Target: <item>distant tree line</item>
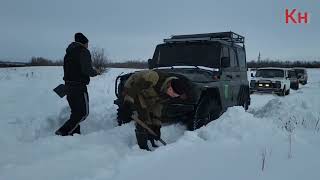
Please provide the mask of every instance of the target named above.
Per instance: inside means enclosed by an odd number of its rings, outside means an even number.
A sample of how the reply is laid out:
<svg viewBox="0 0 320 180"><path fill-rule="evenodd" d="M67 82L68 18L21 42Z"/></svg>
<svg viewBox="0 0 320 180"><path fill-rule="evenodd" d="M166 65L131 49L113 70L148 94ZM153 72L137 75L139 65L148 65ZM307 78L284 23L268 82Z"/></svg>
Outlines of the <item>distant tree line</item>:
<svg viewBox="0 0 320 180"><path fill-rule="evenodd" d="M94 67L103 71L107 68L128 68L143 69L148 68L148 64L146 61L136 60L129 60L122 62L113 62L106 56L103 48L93 48L91 51L92 59L92 63ZM288 68L295 67L316 68L320 68L320 61L291 61L271 60L269 59L261 60L259 53L258 61L251 61L247 62L248 69L249 68L274 67L283 67ZM29 62L25 63L3 62L0 61L0 67L11 67L32 66L63 66L63 60L52 60L42 57L32 57Z"/></svg>
<svg viewBox="0 0 320 180"><path fill-rule="evenodd" d="M0 68L13 67L23 67L28 65L26 63L16 62L8 62L0 61Z"/></svg>
<svg viewBox="0 0 320 180"><path fill-rule="evenodd" d="M130 60L122 62L111 62L111 61L105 54L105 52L103 48L93 48L91 51L92 63L94 67L101 70L105 70L107 68L130 68L141 69L149 67L146 61L133 60ZM63 64L63 60L54 61L41 57L32 57L29 63L26 64L29 66L62 66Z"/></svg>
<svg viewBox="0 0 320 180"><path fill-rule="evenodd" d="M320 68L320 61L283 61L277 60L279 61L271 60L261 60L259 61L253 61L247 62L248 69L249 68L253 68L270 67L279 67L288 68L297 67L314 68Z"/></svg>
<svg viewBox="0 0 320 180"><path fill-rule="evenodd" d="M130 60L122 62L113 62L108 59L102 55L96 52L92 53L93 65L94 67L99 68L128 68L143 69L148 68L148 64L146 61L136 60ZM251 61L247 62L248 69L249 68L274 67L279 67L290 68L295 67L316 68L320 68L320 61L283 61L277 60L279 61L271 60L262 60L258 61ZM31 66L61 66L63 65L63 61L54 61L48 60L44 58L38 57L40 58L32 58L31 62L28 64Z"/></svg>
<svg viewBox="0 0 320 180"><path fill-rule="evenodd" d="M130 68L141 69L148 68L148 63L145 61L134 60L130 60L122 62L112 62L103 58L102 57L102 56L96 54L92 54L92 60L93 67L94 67L98 69L111 68ZM50 60L40 57L33 57L27 65L28 66L63 66L63 61L54 61Z"/></svg>
<svg viewBox="0 0 320 180"><path fill-rule="evenodd" d="M93 65L94 67L99 69L114 68L126 68L143 69L148 68L148 64L146 61L136 60L130 60L122 62L113 62L108 59L104 56L99 55L93 53L92 56L93 61ZM274 67L283 67L288 68L295 67L316 68L320 68L320 61L310 61L312 62L304 61L282 61L266 60L262 60L260 61L251 61L247 62L248 69L249 68ZM34 66L60 66L64 65L62 60L55 61L51 60L41 57L32 57L30 61L27 63L23 63L1 62L0 60L0 67L13 67Z"/></svg>
<svg viewBox="0 0 320 180"><path fill-rule="evenodd" d="M115 62L107 64L107 67L112 68L129 68L140 69L144 69L148 68L148 63L146 61L132 60L128 60L130 61L120 62Z"/></svg>
<svg viewBox="0 0 320 180"><path fill-rule="evenodd" d="M29 63L26 64L29 66L61 66L63 65L63 61L61 60L55 61L51 60L41 57L32 57Z"/></svg>

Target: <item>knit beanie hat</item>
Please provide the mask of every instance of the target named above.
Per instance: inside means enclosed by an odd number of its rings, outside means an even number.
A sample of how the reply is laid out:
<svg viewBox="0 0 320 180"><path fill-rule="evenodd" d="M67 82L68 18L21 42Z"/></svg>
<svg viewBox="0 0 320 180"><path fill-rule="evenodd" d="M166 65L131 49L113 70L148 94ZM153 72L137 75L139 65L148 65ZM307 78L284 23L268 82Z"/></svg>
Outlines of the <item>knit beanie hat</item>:
<svg viewBox="0 0 320 180"><path fill-rule="evenodd" d="M85 44L89 42L90 41L86 38L88 37L86 37L81 33L79 32L74 35L75 42L80 42L78 43Z"/></svg>

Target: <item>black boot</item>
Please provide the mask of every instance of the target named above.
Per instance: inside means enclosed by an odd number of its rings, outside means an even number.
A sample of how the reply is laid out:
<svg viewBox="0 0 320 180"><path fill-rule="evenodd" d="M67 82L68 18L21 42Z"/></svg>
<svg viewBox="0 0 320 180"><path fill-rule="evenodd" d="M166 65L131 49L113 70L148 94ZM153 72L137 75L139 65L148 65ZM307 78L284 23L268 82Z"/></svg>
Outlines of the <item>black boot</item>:
<svg viewBox="0 0 320 180"><path fill-rule="evenodd" d="M80 129L80 125L79 125L72 131L71 135L78 134L80 135L81 133Z"/></svg>
<svg viewBox="0 0 320 180"><path fill-rule="evenodd" d="M56 135L63 136L73 136L75 134L81 134L80 127L80 125L76 125L78 126L70 133L67 133L67 131L65 127L63 126L56 131L55 132Z"/></svg>
<svg viewBox="0 0 320 180"><path fill-rule="evenodd" d="M159 147L156 143L155 145L155 142L153 138L149 139L151 143L152 147L156 148Z"/></svg>
<svg viewBox="0 0 320 180"><path fill-rule="evenodd" d="M66 136L68 135L64 133L59 129L55 131L55 135L62 136Z"/></svg>
<svg viewBox="0 0 320 180"><path fill-rule="evenodd" d="M159 147L156 143L155 145L155 140L159 141L157 140L159 140L161 136L161 132L160 130L161 126L157 125L153 125L149 127L155 132L157 136L155 136L151 134L149 134L149 139L153 147Z"/></svg>
<svg viewBox="0 0 320 180"><path fill-rule="evenodd" d="M62 127L60 128L59 129L55 131L55 135L62 136L67 136L69 135L65 132L67 131L64 131L64 129Z"/></svg>
<svg viewBox="0 0 320 180"><path fill-rule="evenodd" d="M136 129L135 131L136 135L137 142L140 148L141 149L143 149L149 151L151 150L149 149L147 141L148 141L148 133L144 132L142 132Z"/></svg>

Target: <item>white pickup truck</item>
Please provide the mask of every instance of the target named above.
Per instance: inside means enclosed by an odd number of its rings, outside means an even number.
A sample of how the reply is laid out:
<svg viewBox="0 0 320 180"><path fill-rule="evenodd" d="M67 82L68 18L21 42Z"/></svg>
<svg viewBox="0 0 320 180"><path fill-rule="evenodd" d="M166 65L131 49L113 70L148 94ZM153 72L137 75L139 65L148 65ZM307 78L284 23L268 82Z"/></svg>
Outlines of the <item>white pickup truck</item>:
<svg viewBox="0 0 320 180"><path fill-rule="evenodd" d="M255 76L251 73L250 89L250 93L258 92L263 93L273 93L282 96L288 95L290 92L290 80L288 76L288 70L285 68L275 68L272 67L268 68L261 68L257 69Z"/></svg>

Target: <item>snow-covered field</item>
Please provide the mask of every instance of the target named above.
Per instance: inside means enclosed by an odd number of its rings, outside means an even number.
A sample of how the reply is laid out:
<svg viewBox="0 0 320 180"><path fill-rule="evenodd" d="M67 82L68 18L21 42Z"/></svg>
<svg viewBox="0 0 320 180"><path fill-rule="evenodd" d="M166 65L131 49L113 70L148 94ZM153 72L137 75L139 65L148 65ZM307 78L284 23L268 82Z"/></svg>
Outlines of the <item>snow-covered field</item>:
<svg viewBox="0 0 320 180"><path fill-rule="evenodd" d="M71 137L53 136L54 132L69 116L67 101L59 98L52 90L55 86L62 82L63 71L61 67L35 67L30 68L14 68L0 69L0 180L113 180L144 179L161 180L165 179L200 180L225 179L229 180L280 179L300 179L320 179L319 167L320 163L320 70L314 69L308 70L309 76L309 83L297 91L291 90L290 96L282 97L271 95L252 94L252 104L246 113L241 107L232 107L217 120L194 132L186 131L184 126L178 124L167 126L162 128L163 139L168 142L168 146L162 146L151 152L140 150L136 143L134 132L134 125L131 123L118 127L116 121L116 106L112 104L115 98L114 91L114 80L119 73L133 71L126 69L113 69L99 77L93 78L89 87L90 105L90 114L86 121L82 123L82 134Z"/></svg>

